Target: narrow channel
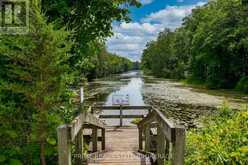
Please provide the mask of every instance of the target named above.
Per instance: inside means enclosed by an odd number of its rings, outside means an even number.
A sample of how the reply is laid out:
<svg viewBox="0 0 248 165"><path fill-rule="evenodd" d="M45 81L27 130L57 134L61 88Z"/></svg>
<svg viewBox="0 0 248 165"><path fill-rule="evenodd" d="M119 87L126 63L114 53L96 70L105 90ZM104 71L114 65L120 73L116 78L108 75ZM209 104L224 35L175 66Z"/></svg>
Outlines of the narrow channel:
<svg viewBox="0 0 248 165"><path fill-rule="evenodd" d="M140 71L133 71L126 73L112 76L95 80L88 85L89 90L88 90L91 95L87 100L90 106L93 103L100 103L104 105L113 105L114 100L112 99L116 96L126 96L128 99L128 105L134 106L138 106L147 104L157 108L165 114L165 116L175 123L182 124L188 128L192 128L201 126L200 121L201 117L210 115L217 112L215 107L222 105L224 100L231 100L231 104L234 108L236 104L232 96L226 97L210 94L205 91L200 91L186 86L176 81L156 78L148 76L144 76ZM123 111L123 115L146 115L147 111L137 110L129 110ZM104 110L98 113L100 115L120 115L120 110ZM121 120L117 119L105 119L106 124L113 126L118 126ZM123 119L123 124L127 126L133 126L132 122L136 119ZM240 102L247 102L242 98L238 100L234 99L240 104Z"/></svg>

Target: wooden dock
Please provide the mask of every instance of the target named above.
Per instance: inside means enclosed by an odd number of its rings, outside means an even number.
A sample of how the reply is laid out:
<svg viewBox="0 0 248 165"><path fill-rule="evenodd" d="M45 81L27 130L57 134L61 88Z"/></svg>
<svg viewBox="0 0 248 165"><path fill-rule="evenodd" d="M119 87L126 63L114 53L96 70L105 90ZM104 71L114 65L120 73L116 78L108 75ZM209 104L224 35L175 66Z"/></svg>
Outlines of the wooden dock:
<svg viewBox="0 0 248 165"><path fill-rule="evenodd" d="M78 165L87 165L85 164L94 165L151 165L150 158L159 165L163 165L167 159L173 165L184 165L185 128L173 124L157 109L153 107L135 106L103 106L101 107L96 107L102 109L116 109L120 111L120 114L116 115L108 115L107 118L120 118L120 127L110 127L107 125L92 112L91 106L87 111L83 111L69 124L65 124L58 127L58 151L59 165L72 165L72 163ZM150 112L138 122L137 127L124 127L122 122L123 118L137 117L137 115L129 116L122 115L123 110L128 111L134 109L143 109L146 108ZM90 146L91 150L85 149L84 144ZM87 136L85 130L90 129L90 134ZM74 145L75 150L72 153L72 145ZM85 154L85 150L87 152L93 154ZM145 155L149 155L151 157L146 157Z"/></svg>
<svg viewBox="0 0 248 165"><path fill-rule="evenodd" d="M150 163L149 159L142 154L138 153L138 147L139 149L138 142L138 131L137 127L122 127L118 128L110 127L106 129L106 145L105 152L98 154L93 154L89 160L89 165L150 165Z"/></svg>

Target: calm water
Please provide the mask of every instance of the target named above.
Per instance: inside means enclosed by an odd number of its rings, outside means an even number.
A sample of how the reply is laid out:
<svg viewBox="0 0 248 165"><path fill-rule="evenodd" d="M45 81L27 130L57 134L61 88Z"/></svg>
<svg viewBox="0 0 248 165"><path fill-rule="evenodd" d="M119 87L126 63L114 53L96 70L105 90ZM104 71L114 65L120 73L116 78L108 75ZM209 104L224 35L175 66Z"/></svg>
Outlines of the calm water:
<svg viewBox="0 0 248 165"><path fill-rule="evenodd" d="M89 94L87 98L88 105L92 105L92 103L100 103L106 105L113 105L113 99L116 96L128 96L129 100L129 105L135 106L144 105L144 97L146 102L153 106L159 106L158 108L164 113L166 117L176 123L183 124L188 128L195 127L200 124L199 119L203 116L209 115L215 112L215 107L211 106L213 102L214 103L219 101L219 99L213 96L203 93L199 92L195 92L190 88L182 86L177 82L171 81L164 79L159 79L151 77L146 77L142 75L137 71L127 73L123 74L105 78L97 79L93 82L90 83L87 90ZM125 115L144 115L148 114L146 110L124 110L123 113ZM119 110L106 110L99 112L95 112L101 115L118 115L120 114ZM106 124L110 126L118 126L120 122L120 119L105 119ZM131 125L131 121L135 119L123 119L123 125Z"/></svg>
<svg viewBox="0 0 248 165"><path fill-rule="evenodd" d="M131 73L121 75L120 81L122 79L128 79L128 84L123 86L118 90L113 92L109 95L108 96L105 102L105 105L113 105L113 98L117 95L128 96L129 100L129 105L144 105L144 103L142 95L142 89L143 81L141 77L139 77L139 73L137 72L129 72Z"/></svg>
<svg viewBox="0 0 248 165"><path fill-rule="evenodd" d="M138 106L146 105L144 103L142 92L143 80L140 73L136 71L132 71L124 74L121 74L117 79L116 84L118 84L118 82L127 82L123 85L121 85L119 89L112 92L107 96L104 102L105 105L113 105L113 98L114 100L116 96L127 96L128 98L129 105ZM147 110L124 110L122 115L143 115L147 114ZM118 119L104 119L107 125L110 126L115 126L119 125L120 120ZM103 110L100 115L119 115L120 111L118 110ZM135 119L123 119L123 125L134 125L130 122ZM111 84L114 86L115 82Z"/></svg>

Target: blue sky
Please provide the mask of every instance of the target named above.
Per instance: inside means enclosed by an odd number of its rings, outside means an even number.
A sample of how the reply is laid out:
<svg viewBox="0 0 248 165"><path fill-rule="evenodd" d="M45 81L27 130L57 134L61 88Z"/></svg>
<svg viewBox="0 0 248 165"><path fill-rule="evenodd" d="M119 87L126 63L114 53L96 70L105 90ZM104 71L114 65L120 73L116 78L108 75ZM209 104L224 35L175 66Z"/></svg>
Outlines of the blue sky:
<svg viewBox="0 0 248 165"><path fill-rule="evenodd" d="M173 30L181 25L183 18L191 13L192 9L198 6L205 4L208 0L140 0L143 5L141 8L130 8L130 16L133 20L129 23L117 23L113 24L114 36L108 39L107 44L108 51L128 58L134 61L139 60L142 55L142 52L145 47L146 43L157 38L157 34L165 28L169 28Z"/></svg>

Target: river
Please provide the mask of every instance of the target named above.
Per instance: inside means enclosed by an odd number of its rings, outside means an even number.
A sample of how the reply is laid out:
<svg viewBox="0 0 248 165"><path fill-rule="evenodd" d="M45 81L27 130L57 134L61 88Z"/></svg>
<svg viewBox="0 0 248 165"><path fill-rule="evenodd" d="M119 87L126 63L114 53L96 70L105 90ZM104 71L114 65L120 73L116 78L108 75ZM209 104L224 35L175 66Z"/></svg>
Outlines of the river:
<svg viewBox="0 0 248 165"><path fill-rule="evenodd" d="M139 105L151 105L157 108L163 112L167 118L178 124L184 125L188 128L201 126L201 117L211 115L217 112L216 107L222 105L223 101L227 100L231 101L233 106L237 106L241 103L247 103L247 96L242 97L222 96L223 92L218 95L210 94L208 92L196 90L194 88L188 87L178 82L170 80L156 78L149 76L144 76L139 70L104 78L97 79L87 85L87 93L86 100L88 104L97 103L101 103L105 105L112 105L116 96L126 97L130 105L138 106ZM118 110L99 111L99 114L104 115L119 114ZM127 115L130 114L146 114L146 111L132 110L134 111L124 111L123 113ZM105 122L109 125L119 125L119 119L107 119ZM124 119L124 125L132 125L132 119Z"/></svg>

